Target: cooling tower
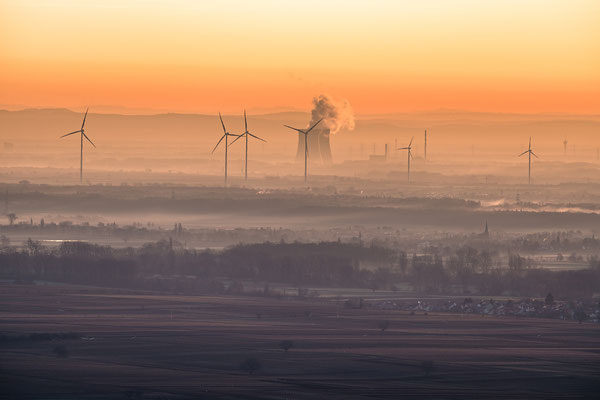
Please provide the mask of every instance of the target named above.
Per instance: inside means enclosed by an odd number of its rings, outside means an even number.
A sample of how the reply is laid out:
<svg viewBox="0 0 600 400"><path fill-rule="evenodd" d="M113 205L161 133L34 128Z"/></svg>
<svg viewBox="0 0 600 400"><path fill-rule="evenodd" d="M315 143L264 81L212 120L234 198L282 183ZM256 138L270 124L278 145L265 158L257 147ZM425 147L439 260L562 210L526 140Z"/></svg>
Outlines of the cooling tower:
<svg viewBox="0 0 600 400"><path fill-rule="evenodd" d="M317 127L308 134L308 156L309 162L315 162L325 164L330 164L332 161L332 157L330 143L330 129L325 127L323 128ZM304 142L305 144L304 134L300 133L298 135L298 143L296 159L299 162L304 160Z"/></svg>

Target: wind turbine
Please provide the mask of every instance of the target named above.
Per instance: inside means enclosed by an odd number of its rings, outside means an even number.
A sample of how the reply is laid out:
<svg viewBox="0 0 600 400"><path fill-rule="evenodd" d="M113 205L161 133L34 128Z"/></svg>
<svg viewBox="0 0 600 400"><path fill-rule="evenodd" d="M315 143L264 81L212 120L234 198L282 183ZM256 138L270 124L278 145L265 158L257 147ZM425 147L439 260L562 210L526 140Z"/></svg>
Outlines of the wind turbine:
<svg viewBox="0 0 600 400"><path fill-rule="evenodd" d="M82 177L83 155L83 139L84 137L96 148L95 144L91 141L84 131L84 127L89 108L89 106L86 110L82 124L80 130L74 131L64 135L59 138L61 138L72 135L78 133L80 133L80 184L82 181Z"/></svg>
<svg viewBox="0 0 600 400"><path fill-rule="evenodd" d="M304 177L304 181L307 181L307 170L308 144L308 135L312 129L313 129L323 120L321 119L318 121L308 129L300 129L285 125L284 126L288 128L296 131L300 133L304 134L305 142L305 160Z"/></svg>
<svg viewBox="0 0 600 400"><path fill-rule="evenodd" d="M238 135L232 134L227 131L225 126L221 115L219 111L219 116L220 120L224 133L223 135L213 149L211 153L212 155L217 148L224 138L225 138L225 169L224 178L225 184L227 184L228 170L228 137L230 136L234 136L238 137L241 135Z"/></svg>
<svg viewBox="0 0 600 400"><path fill-rule="evenodd" d="M531 146L531 136L529 139L529 145L528 150L525 151L519 155L519 157L524 155L527 154L528 154L528 160L529 164L528 169L528 184L530 184L531 178L531 155L533 155L537 158L540 158L532 151Z"/></svg>
<svg viewBox="0 0 600 400"><path fill-rule="evenodd" d="M410 181L410 166L411 158L413 158L411 150L412 146L412 142L414 138L414 136L413 136L410 141L408 146L403 148L399 148L396 150L407 150L408 167L407 172L407 181Z"/></svg>
<svg viewBox="0 0 600 400"><path fill-rule="evenodd" d="M263 139L255 135L254 135L248 131L247 121L246 114L246 110L244 110L245 131L235 139L233 141L230 145L233 145L236 141L242 137L245 137L245 180L247 180L248 174L248 137L250 136L261 141L265 142L267 141Z"/></svg>
<svg viewBox="0 0 600 400"><path fill-rule="evenodd" d="M424 135L424 157L425 163L427 160L427 131L425 128Z"/></svg>

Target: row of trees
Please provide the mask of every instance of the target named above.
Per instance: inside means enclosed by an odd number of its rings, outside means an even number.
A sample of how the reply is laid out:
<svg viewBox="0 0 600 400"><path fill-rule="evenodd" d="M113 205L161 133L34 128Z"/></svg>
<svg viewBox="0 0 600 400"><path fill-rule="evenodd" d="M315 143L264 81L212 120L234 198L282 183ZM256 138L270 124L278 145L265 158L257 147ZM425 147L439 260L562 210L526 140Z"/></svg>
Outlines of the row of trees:
<svg viewBox="0 0 600 400"><path fill-rule="evenodd" d="M58 222L45 222L44 218L35 221L29 218L25 219L20 218L13 214L8 214L9 225L0 225L0 233L7 235L45 236L52 237L60 236L84 238L91 241L104 238L117 239L127 242L130 240L157 241L170 236L181 242L200 244L204 246L215 246L230 245L242 242L259 242L284 240L289 241L298 240L309 241L311 231L302 232L281 228L240 228L232 229L200 228L192 229L186 228L180 223L175 223L172 228L163 228L150 222L145 224L135 223L128 225L120 225L116 223L99 223L95 225L85 222L77 224L67 220ZM327 234L320 232L321 237L330 235L332 239L338 238L333 231ZM20 223L14 223L17 219Z"/></svg>
<svg viewBox="0 0 600 400"><path fill-rule="evenodd" d="M313 286L344 287L396 290L400 284L410 284L415 291L422 293L479 293L487 295L500 295L541 296L551 292L558 298L572 298L589 297L600 290L600 262L597 257L590 259L591 269L555 272L541 269L527 268L532 261L517 255L510 255L507 266L500 268L493 262L494 254L488 251L465 247L456 248L452 256L444 258L438 255L411 255L381 247L336 242L308 243L269 243L234 246L219 252L207 250L201 251L186 249L171 239L148 243L140 248L119 249L82 242L64 242L59 247L50 249L30 239L24 249L6 248L0 252L0 277L23 281L44 280L121 287L144 287L157 290L193 292L226 290L229 285L238 292L243 291L243 282L278 282L300 287Z"/></svg>
<svg viewBox="0 0 600 400"><path fill-rule="evenodd" d="M94 240L94 238L117 238L126 242L130 240L156 241L169 236L186 243L200 243L206 246L217 245L230 245L242 242L250 242L261 243L267 241L307 241L317 237L322 240L337 240L341 235L344 242L367 242L378 246L398 249L418 247L423 240L400 238L395 235L382 235L379 229L388 232L395 231L390 227L383 227L359 233L351 231L343 232L337 229L313 231L309 230L301 231L279 228L248 228L226 229L200 228L191 229L183 227L181 223L175 223L172 228L162 228L151 222L125 225L99 223L95 225L87 223L76 224L71 221L45 222L43 218L36 222L29 218L20 218L14 213L6 214L8 225L0 225L0 234L39 235L67 235ZM493 241L481 235L454 235L437 240L432 239L426 249L426 253L448 256L452 255L456 247L469 246L482 250L486 249L492 253L505 253L510 251L520 253L553 252L569 255L575 252L589 252L600 251L600 240L593 235L588 236L579 231L565 231L561 232L542 232L506 237L494 237Z"/></svg>

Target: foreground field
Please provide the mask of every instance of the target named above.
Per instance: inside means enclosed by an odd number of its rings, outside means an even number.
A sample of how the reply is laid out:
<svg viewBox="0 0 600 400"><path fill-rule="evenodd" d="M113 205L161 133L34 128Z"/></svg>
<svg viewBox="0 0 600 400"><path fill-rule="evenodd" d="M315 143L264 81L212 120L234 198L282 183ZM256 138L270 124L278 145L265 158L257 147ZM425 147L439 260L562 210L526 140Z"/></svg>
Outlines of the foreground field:
<svg viewBox="0 0 600 400"><path fill-rule="evenodd" d="M193 398L290 398L297 399L328 398L337 399L360 398L588 398L596 395L600 382L600 325L557 320L504 318L445 314L411 315L406 312L343 308L339 302L227 296L169 296L127 291L66 286L8 285L0 287L0 325L3 336L0 345L0 385L3 398L81 399L112 398L176 399ZM240 369L240 364L249 358L257 359L261 368L251 374ZM30 334L77 332L72 339ZM287 353L279 346L282 340L292 340L293 346ZM382 332L381 321L389 321L389 326Z"/></svg>

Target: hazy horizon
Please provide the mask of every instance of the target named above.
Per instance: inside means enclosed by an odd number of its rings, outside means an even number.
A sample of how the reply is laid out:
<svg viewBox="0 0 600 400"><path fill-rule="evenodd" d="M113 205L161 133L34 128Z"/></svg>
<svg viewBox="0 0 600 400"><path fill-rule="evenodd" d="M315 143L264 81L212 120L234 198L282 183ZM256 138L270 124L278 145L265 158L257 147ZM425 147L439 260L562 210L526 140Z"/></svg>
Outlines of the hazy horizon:
<svg viewBox="0 0 600 400"><path fill-rule="evenodd" d="M600 1L596 0L285 0L0 0L0 389L0 399L45 400L348 399L562 399L598 397L600 369Z"/></svg>
<svg viewBox="0 0 600 400"><path fill-rule="evenodd" d="M243 115L244 110L250 115L263 115L283 113L311 113L311 107L302 108L283 106L243 108L227 110L220 110L215 113L209 110L183 111L175 109L161 109L129 107L117 104L111 105L100 105L88 104L76 106L70 105L51 106L45 105L0 104L0 111L52 110L67 110L76 113L83 113L88 107L98 114L139 115L155 115L170 114L193 115L210 115L217 116L219 111L223 115ZM596 112L561 111L563 110L526 112L483 110L440 108L426 108L424 109L410 109L391 111L384 113L373 112L369 113L354 113L358 117L391 116L401 114L471 114L528 116L532 115L591 116L600 117L600 110Z"/></svg>

